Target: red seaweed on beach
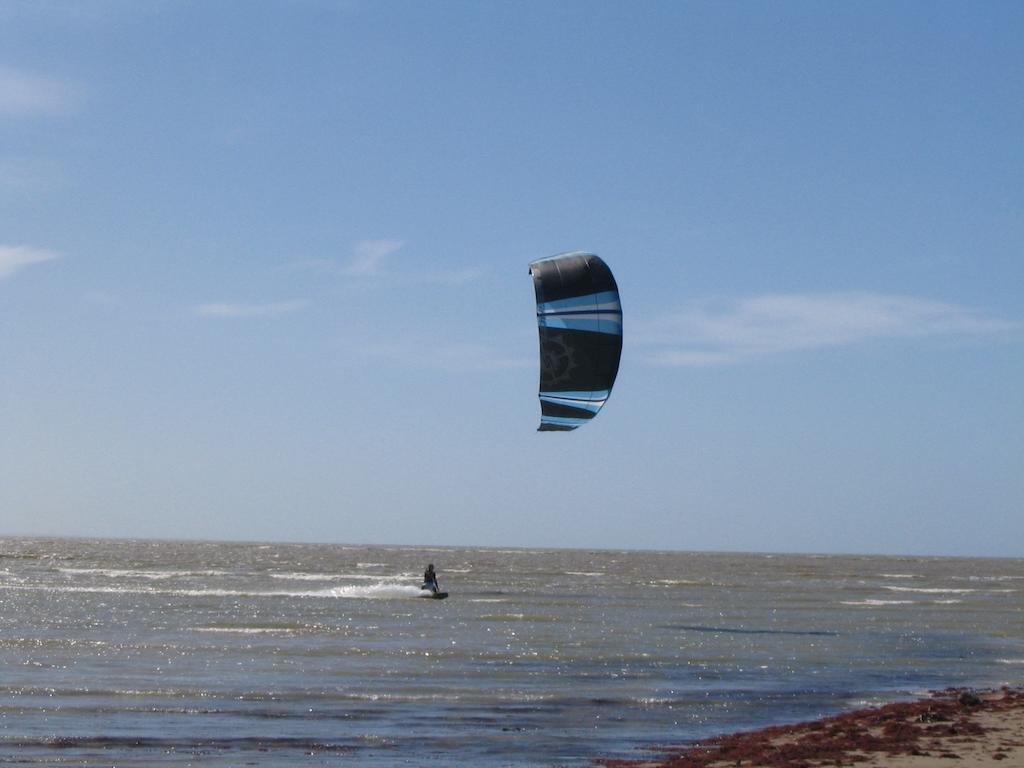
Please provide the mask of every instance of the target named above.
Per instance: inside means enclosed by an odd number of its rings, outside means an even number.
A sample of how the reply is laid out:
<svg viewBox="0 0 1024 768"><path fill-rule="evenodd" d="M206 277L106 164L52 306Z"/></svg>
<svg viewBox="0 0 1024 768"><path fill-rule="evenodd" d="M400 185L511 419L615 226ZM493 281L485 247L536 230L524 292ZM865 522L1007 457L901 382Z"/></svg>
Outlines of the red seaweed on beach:
<svg viewBox="0 0 1024 768"><path fill-rule="evenodd" d="M935 694L932 698L909 702L899 702L872 709L859 710L812 722L770 727L751 732L722 736L685 748L662 749L680 753L660 760L603 760L596 763L607 768L638 768L643 765L661 768L703 768L714 765L745 766L761 766L765 768L808 768L849 765L853 760L875 754L894 755L926 755L934 739L954 737L966 742L985 733L985 729L970 717L982 711L1000 711L1024 707L1024 691L1005 688L1000 694L981 697L969 691L950 689ZM940 756L958 757L944 749Z"/></svg>

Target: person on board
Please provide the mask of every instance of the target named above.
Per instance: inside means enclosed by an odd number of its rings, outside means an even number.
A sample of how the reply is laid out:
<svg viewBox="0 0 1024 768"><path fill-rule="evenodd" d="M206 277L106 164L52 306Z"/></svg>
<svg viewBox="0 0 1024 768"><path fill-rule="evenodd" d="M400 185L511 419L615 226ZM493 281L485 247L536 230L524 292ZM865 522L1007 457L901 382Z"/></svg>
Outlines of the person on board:
<svg viewBox="0 0 1024 768"><path fill-rule="evenodd" d="M424 574L424 581L423 588L429 588L436 594L439 590L436 573L433 564L429 564Z"/></svg>

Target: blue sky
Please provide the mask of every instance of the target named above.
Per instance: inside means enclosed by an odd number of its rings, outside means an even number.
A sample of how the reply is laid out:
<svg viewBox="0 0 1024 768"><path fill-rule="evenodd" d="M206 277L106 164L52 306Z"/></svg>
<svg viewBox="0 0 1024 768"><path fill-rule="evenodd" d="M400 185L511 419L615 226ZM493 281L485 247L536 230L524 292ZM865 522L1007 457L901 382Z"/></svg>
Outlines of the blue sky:
<svg viewBox="0 0 1024 768"><path fill-rule="evenodd" d="M1019 3L295 2L254 3L0 2L0 533L442 544L1022 556L1024 536L1024 8ZM624 308L625 348L616 391L597 421L572 434L537 433L537 343L529 260L577 248L599 253L617 274Z"/></svg>

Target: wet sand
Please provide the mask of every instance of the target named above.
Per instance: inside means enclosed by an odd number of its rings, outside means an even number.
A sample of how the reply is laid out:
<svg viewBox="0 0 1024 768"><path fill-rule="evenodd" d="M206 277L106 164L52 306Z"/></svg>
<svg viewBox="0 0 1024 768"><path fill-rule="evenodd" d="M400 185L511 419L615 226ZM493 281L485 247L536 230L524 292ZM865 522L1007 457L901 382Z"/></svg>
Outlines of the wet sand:
<svg viewBox="0 0 1024 768"><path fill-rule="evenodd" d="M933 768L954 765L966 768L985 766L1024 767L1024 689L1005 688L995 691L946 690L916 701L901 702L813 721L723 736L687 747L664 748L665 758L641 760L607 760L596 763L607 768L725 768L762 766L766 768L816 768L820 766L853 766L857 768Z"/></svg>

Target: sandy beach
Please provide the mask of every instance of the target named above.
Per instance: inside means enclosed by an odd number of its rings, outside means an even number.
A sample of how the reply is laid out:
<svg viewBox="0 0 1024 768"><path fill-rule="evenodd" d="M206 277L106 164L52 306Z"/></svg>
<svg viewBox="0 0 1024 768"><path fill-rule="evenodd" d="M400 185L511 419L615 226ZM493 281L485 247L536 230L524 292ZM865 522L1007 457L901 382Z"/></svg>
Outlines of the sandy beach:
<svg viewBox="0 0 1024 768"><path fill-rule="evenodd" d="M718 768L752 766L775 768L815 768L819 766L852 766L856 768L935 768L952 764L970 768L981 766L1024 766L1024 689L1005 688L993 691L946 690L916 701L901 702L813 721L724 736L687 747L665 748L666 758L651 760L610 760L597 763L605 768Z"/></svg>

